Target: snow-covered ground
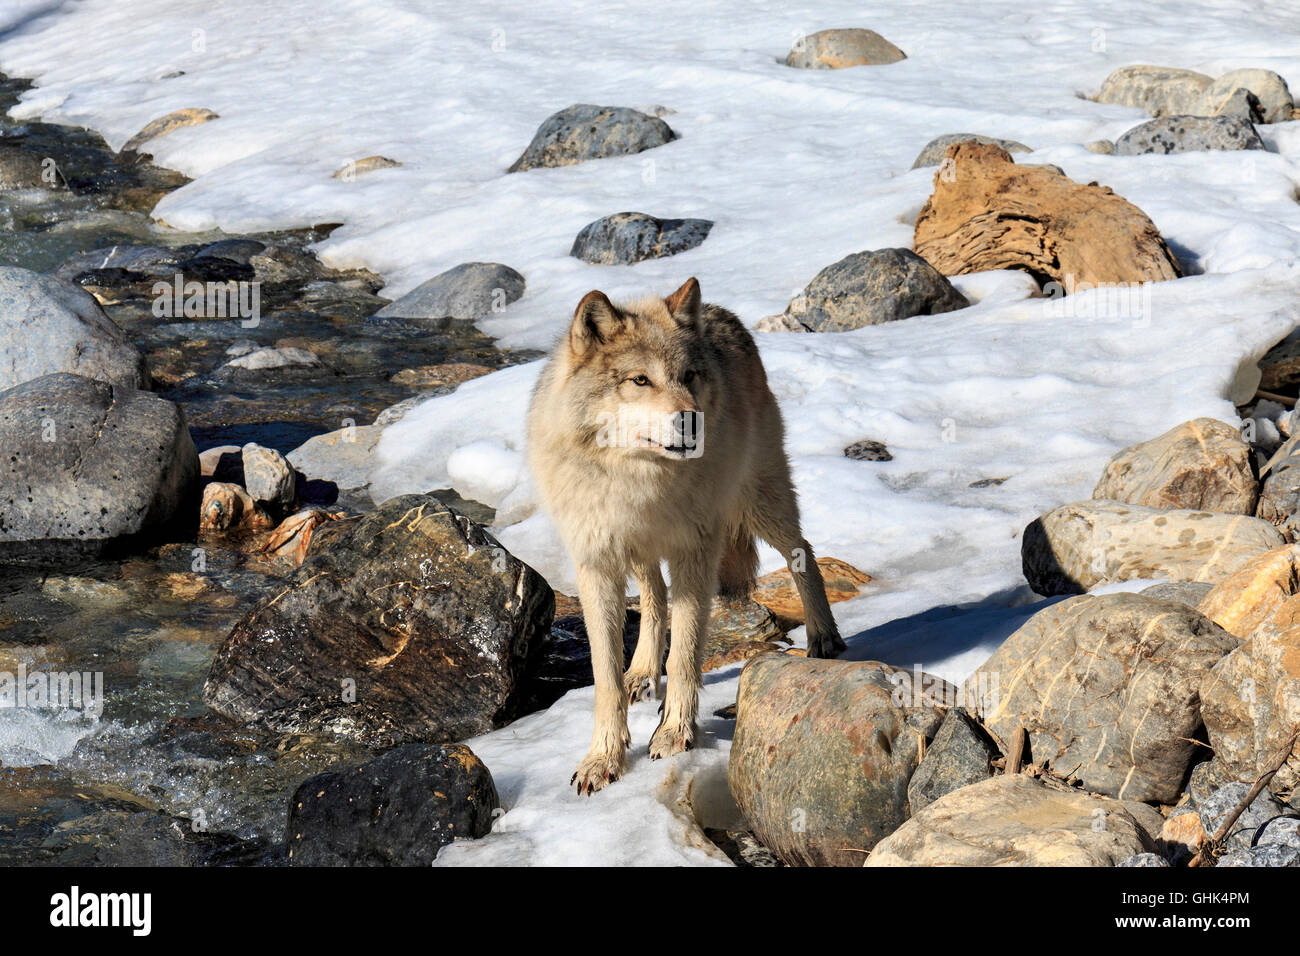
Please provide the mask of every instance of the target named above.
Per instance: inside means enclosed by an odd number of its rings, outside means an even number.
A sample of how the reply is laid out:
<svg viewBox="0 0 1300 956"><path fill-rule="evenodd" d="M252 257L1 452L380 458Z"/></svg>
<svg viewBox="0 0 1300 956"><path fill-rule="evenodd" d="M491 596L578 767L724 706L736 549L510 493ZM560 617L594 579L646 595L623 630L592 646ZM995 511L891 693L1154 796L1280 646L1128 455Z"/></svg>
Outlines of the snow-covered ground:
<svg viewBox="0 0 1300 956"><path fill-rule="evenodd" d="M1016 161L1058 164L1072 179L1109 185L1149 214L1194 276L1153 286L1136 315L1092 292L1058 303L1028 299L1024 282L1003 273L959 278L974 308L836 335L761 334L759 343L785 417L807 535L820 553L842 558L876 576L862 598L834 607L855 658L879 658L960 680L1032 611L1020 574L1018 533L1040 511L1087 495L1114 450L1202 414L1236 423L1234 404L1253 393L1252 363L1300 321L1300 121L1259 128L1269 151L1122 157L1092 154L1082 144L1116 136L1149 117L1138 110L1088 101L1111 69L1136 62L1185 67L1215 75L1247 65L1279 71L1300 93L1300 3L1229 2L741 3L538 0L524 4L382 1L280 4L164 0L39 2L0 5L0 70L37 80L16 113L92 126L118 147L149 120L180 107L209 107L221 118L152 142L155 159L195 178L160 203L155 215L179 228L246 230L343 221L319 251L329 263L380 271L392 297L464 260L504 261L527 276L525 297L480 325L507 347L545 347L563 329L580 295L595 286L618 295L675 289L689 275L750 324L781 309L821 268L856 250L910 245L912 220L930 192L933 170L909 170L917 151L936 134L967 131L1016 139L1036 149ZM711 823L727 822L722 790L731 724L709 717L701 751L651 765L643 749L657 718L650 703L632 710L633 759L626 779L587 800L565 786L590 734L590 689L470 744L493 771L507 812L487 839L444 849L438 863L703 863L716 861L672 807L686 786ZM480 378L422 406L384 434L373 488L378 497L454 484L502 506L501 541L570 594L573 575L546 518L535 514L521 462L524 411L535 363ZM674 110L665 118L681 138L642 155L505 175L546 115L575 102ZM622 267L590 266L566 255L577 230L599 216L626 210L717 221L704 245L674 257ZM836 71L793 71L779 62L799 35L828 27L873 27L909 54L901 64ZM404 164L345 181L330 178L343 163L378 152ZM848 461L841 449L861 437L886 441L895 459L885 464ZM734 700L737 667L709 675L702 713Z"/></svg>

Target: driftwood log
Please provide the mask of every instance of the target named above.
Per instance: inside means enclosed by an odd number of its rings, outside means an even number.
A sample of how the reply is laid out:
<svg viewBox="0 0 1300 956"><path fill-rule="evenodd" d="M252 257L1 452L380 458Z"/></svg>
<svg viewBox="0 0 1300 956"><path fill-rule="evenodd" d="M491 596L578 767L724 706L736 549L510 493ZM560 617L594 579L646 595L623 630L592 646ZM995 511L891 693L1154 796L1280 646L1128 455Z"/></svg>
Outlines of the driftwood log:
<svg viewBox="0 0 1300 956"><path fill-rule="evenodd" d="M1178 262L1150 219L1138 208L1102 185L1075 183L1053 167L1017 165L1006 151L995 145L968 141L951 145L934 178L934 191L916 221L913 250L946 276L998 269L1025 269L1042 282L1056 281L1068 293L1081 284L1135 283L1176 278L1182 274Z"/></svg>

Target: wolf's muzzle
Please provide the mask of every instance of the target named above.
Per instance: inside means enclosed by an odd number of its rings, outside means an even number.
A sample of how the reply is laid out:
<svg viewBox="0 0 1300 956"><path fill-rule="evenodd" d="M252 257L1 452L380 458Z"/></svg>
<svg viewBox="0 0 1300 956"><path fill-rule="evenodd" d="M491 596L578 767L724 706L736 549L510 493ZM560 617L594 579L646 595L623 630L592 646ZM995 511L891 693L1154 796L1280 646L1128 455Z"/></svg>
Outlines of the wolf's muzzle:
<svg viewBox="0 0 1300 956"><path fill-rule="evenodd" d="M667 441L663 442L666 450L679 454L683 457L699 457L702 453L703 431L703 418L701 412L690 410L675 412L669 416Z"/></svg>

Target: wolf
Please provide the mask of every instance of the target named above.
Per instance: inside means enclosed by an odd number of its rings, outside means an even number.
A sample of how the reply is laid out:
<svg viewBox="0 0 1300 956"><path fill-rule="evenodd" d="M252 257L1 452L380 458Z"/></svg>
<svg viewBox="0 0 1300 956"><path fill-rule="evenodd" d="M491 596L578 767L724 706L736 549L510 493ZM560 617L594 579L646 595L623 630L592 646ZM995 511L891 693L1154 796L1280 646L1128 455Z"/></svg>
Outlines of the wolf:
<svg viewBox="0 0 1300 956"><path fill-rule="evenodd" d="M570 781L581 795L600 790L622 775L630 742L627 719L629 704L658 695L668 628L668 595L660 565L666 561L672 583L671 642L660 722L648 745L652 760L671 756L694 746L704 640L714 595L749 596L758 564L755 539L761 537L785 557L805 610L809 656L833 657L845 648L830 610L819 568L803 534L783 441L784 425L753 338L731 311L702 301L699 282L692 277L670 296L616 305L601 291L591 291L579 302L568 330L557 343L533 390L527 421L527 459L543 507L552 518L573 561L589 640L595 687L595 726L591 746ZM638 645L625 674L622 642L628 574L634 576L642 599Z"/></svg>

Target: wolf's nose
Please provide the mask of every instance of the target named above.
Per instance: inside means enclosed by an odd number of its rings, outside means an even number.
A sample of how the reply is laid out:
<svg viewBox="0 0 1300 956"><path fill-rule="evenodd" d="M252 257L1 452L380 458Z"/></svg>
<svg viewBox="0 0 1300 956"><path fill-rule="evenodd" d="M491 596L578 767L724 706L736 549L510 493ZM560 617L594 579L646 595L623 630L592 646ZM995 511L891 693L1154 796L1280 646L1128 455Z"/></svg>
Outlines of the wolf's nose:
<svg viewBox="0 0 1300 956"><path fill-rule="evenodd" d="M698 446L702 425L702 416L698 411L686 410L674 413L670 418L671 442L673 446L693 449Z"/></svg>

